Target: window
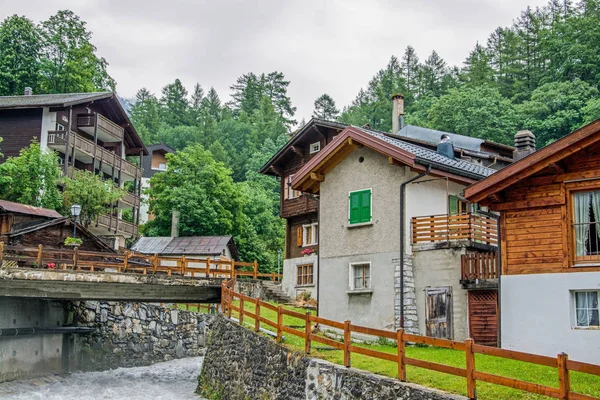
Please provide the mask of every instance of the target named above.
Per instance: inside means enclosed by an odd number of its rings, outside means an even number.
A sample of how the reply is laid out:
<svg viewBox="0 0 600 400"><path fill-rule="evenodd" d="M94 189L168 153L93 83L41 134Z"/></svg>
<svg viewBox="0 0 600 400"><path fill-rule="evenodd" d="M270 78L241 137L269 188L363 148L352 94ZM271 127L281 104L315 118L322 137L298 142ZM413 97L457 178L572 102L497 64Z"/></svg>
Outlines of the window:
<svg viewBox="0 0 600 400"><path fill-rule="evenodd" d="M370 269L370 263L350 263L350 290L366 290L371 288Z"/></svg>
<svg viewBox="0 0 600 400"><path fill-rule="evenodd" d="M575 301L575 306L576 326L581 327L600 326L599 309L598 303L599 293L598 291L574 291Z"/></svg>
<svg viewBox="0 0 600 400"><path fill-rule="evenodd" d="M320 151L320 142L317 142L310 144L310 154L312 154Z"/></svg>
<svg viewBox="0 0 600 400"><path fill-rule="evenodd" d="M457 196L451 195L448 198L448 214L451 215L461 214L468 213L468 203L459 199Z"/></svg>
<svg viewBox="0 0 600 400"><path fill-rule="evenodd" d="M578 192L573 195L573 229L575 241L575 258L580 260L599 259L600 253L600 242L599 238L600 230L600 191L588 191L586 192Z"/></svg>
<svg viewBox="0 0 600 400"><path fill-rule="evenodd" d="M55 125L55 131L65 131L66 129L66 127L58 122L56 122Z"/></svg>
<svg viewBox="0 0 600 400"><path fill-rule="evenodd" d="M300 265L297 265L297 281L296 286L310 285L314 284L313 283L313 264L304 264Z"/></svg>
<svg viewBox="0 0 600 400"><path fill-rule="evenodd" d="M302 228L303 246L312 246L318 244L318 223L303 225Z"/></svg>
<svg viewBox="0 0 600 400"><path fill-rule="evenodd" d="M371 193L371 189L367 189L365 190L350 192L349 197L349 223L352 224L367 223L372 221Z"/></svg>
<svg viewBox="0 0 600 400"><path fill-rule="evenodd" d="M293 199L298 197L301 195L301 191L295 190L292 187L291 183L293 179L294 175L290 175L286 178L285 183L285 198L288 199Z"/></svg>
<svg viewBox="0 0 600 400"><path fill-rule="evenodd" d="M158 166L158 170L165 171L167 170L167 166L166 163L159 163Z"/></svg>

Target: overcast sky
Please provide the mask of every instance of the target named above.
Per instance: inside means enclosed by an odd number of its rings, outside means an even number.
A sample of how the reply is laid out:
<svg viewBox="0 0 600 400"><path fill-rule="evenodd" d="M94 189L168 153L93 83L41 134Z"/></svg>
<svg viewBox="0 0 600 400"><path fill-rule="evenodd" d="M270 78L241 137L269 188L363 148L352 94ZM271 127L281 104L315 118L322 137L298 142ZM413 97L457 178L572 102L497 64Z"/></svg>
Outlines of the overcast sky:
<svg viewBox="0 0 600 400"><path fill-rule="evenodd" d="M413 45L422 61L435 49L449 64L460 66L477 41L485 43L488 36L496 27L509 25L527 6L543 6L547 0L379 0L375 1L343 0L302 1L140 0L0 0L0 18L15 14L24 15L36 22L46 19L60 9L71 9L87 23L99 56L105 57L109 63L108 71L117 82L117 91L122 97L133 98L138 89L145 86L158 95L162 86L179 78L190 92L197 81L206 89L213 85L223 101L229 99L229 86L243 73L281 71L290 82L289 94L297 109L297 119L310 118L314 100L323 93L331 94L340 109L351 102L361 87L365 87L371 77L386 65L391 55L401 57L407 45Z"/></svg>

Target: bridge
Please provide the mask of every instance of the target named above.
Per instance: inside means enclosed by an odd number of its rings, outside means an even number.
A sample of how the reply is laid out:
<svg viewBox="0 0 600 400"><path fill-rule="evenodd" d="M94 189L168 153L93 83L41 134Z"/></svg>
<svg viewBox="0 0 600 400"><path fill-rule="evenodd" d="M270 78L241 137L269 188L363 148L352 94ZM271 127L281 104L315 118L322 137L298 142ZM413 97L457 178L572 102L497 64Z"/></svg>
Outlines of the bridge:
<svg viewBox="0 0 600 400"><path fill-rule="evenodd" d="M36 248L29 248L18 246L6 246L0 242L0 296L13 297L25 297L43 299L127 301L178 303L221 303L221 286L224 279L236 278L240 277L280 279L281 275L258 273L258 262L249 263L223 259L196 259L183 257L160 257L156 255L151 256L127 251L121 254L115 253L83 251L45 248L41 245Z"/></svg>

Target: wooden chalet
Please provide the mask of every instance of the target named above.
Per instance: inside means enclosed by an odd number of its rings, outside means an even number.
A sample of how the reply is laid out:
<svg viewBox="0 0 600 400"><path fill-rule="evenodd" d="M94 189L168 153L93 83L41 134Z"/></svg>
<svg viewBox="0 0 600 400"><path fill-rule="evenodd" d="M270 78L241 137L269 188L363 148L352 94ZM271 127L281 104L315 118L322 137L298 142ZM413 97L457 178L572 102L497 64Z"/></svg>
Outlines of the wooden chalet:
<svg viewBox="0 0 600 400"><path fill-rule="evenodd" d="M521 131L516 139L522 143L519 156L525 156L514 164L467 188L464 195L470 202L477 202L500 214L501 312L501 345L505 348L554 356L563 351L575 358L589 362L600 361L600 323L598 301L600 297L600 119L535 152L534 135Z"/></svg>

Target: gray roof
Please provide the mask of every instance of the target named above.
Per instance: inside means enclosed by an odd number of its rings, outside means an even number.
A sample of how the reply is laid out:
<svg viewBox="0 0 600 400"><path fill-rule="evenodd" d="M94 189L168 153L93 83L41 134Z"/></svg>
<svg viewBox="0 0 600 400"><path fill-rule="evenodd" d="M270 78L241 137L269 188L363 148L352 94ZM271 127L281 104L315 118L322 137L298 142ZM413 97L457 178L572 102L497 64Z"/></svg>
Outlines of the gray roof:
<svg viewBox="0 0 600 400"><path fill-rule="evenodd" d="M481 139L432 129L411 125L407 125L395 134L398 136L403 136L429 142L436 145L440 142L440 139L443 134L448 134L456 147L481 152L481 146L485 141Z"/></svg>
<svg viewBox="0 0 600 400"><path fill-rule="evenodd" d="M217 255L222 254L227 247L230 247L233 258L237 258L237 252L231 236L194 236L192 237L142 237L133 245L131 249L137 252L148 254L177 255Z"/></svg>
<svg viewBox="0 0 600 400"><path fill-rule="evenodd" d="M377 138L393 145L415 155L416 161L422 164L432 164L437 168L443 169L461 175L479 179L486 177L496 172L496 170L464 160L456 159L453 160L431 149L421 146L393 137L388 134L363 128L355 127L362 131ZM462 135L453 135L457 137Z"/></svg>
<svg viewBox="0 0 600 400"><path fill-rule="evenodd" d="M58 106L65 106L82 103L89 101L112 97L114 93L110 92L94 92L90 93L51 94L33 95L27 96L23 95L13 96L0 96L0 108L32 108Z"/></svg>

